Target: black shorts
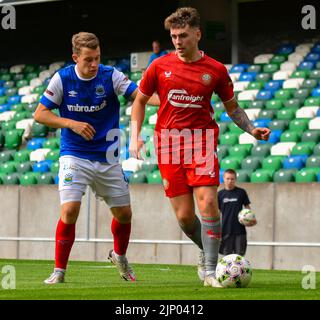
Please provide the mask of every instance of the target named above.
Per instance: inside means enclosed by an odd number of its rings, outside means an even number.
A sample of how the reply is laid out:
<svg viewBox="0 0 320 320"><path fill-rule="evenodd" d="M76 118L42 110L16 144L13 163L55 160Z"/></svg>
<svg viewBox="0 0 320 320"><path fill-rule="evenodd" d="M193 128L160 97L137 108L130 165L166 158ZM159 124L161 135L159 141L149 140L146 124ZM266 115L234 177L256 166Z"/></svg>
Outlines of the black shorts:
<svg viewBox="0 0 320 320"><path fill-rule="evenodd" d="M247 246L247 239L246 234L239 234L235 235L227 235L222 238L220 246L219 253L223 255L236 254L243 256L245 255Z"/></svg>

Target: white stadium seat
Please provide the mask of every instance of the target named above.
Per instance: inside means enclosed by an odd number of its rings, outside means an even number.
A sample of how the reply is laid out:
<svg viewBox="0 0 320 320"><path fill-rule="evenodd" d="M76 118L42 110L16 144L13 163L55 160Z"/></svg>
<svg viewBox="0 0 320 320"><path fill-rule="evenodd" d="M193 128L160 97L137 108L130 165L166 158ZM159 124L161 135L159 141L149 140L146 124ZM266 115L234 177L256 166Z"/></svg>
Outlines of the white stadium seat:
<svg viewBox="0 0 320 320"><path fill-rule="evenodd" d="M287 89L291 88L298 89L300 88L304 80L304 78L292 78L294 79L289 79L284 81L283 85L283 89Z"/></svg>
<svg viewBox="0 0 320 320"><path fill-rule="evenodd" d="M132 106L130 106L126 108L125 113L126 115L131 116L132 108Z"/></svg>
<svg viewBox="0 0 320 320"><path fill-rule="evenodd" d="M317 112L319 108L318 106L305 106L303 107L302 107L296 111L296 118L313 118L315 117Z"/></svg>
<svg viewBox="0 0 320 320"><path fill-rule="evenodd" d="M33 92L31 91L35 88L32 86L23 86L25 87L21 87L18 91L18 94L21 96L29 95Z"/></svg>
<svg viewBox="0 0 320 320"><path fill-rule="evenodd" d="M257 56L254 59L254 64L265 64L269 63L269 62L274 55L272 54L261 54Z"/></svg>
<svg viewBox="0 0 320 320"><path fill-rule="evenodd" d="M294 147L296 143L294 142L279 142L271 147L271 155L284 156L289 156L293 147Z"/></svg>
<svg viewBox="0 0 320 320"><path fill-rule="evenodd" d="M249 108L251 109L246 109L244 110L246 113L249 119L249 120L253 121L258 118L259 112L262 110L258 108Z"/></svg>
<svg viewBox="0 0 320 320"><path fill-rule="evenodd" d="M28 94L30 95L26 95L21 98L21 103L31 103L38 102L39 98L39 95L37 94Z"/></svg>
<svg viewBox="0 0 320 320"><path fill-rule="evenodd" d="M241 73L233 73L229 74L229 75L233 83L235 83L240 77Z"/></svg>
<svg viewBox="0 0 320 320"><path fill-rule="evenodd" d="M51 78L51 77L53 74L53 72L51 72L48 70L43 70L45 71L41 71L39 75L40 80L44 82L47 78Z"/></svg>
<svg viewBox="0 0 320 320"><path fill-rule="evenodd" d="M148 120L148 123L152 125L155 125L157 121L157 117L158 117L157 113L152 115L151 115Z"/></svg>
<svg viewBox="0 0 320 320"><path fill-rule="evenodd" d="M17 122L16 125L16 129L24 129L23 138L25 141L30 138L31 138L32 134L32 126L34 122L34 119L32 118L27 118L29 119L24 119Z"/></svg>
<svg viewBox="0 0 320 320"><path fill-rule="evenodd" d="M289 78L292 73L292 71L278 71L273 74L273 80L285 80L289 79Z"/></svg>
<svg viewBox="0 0 320 320"><path fill-rule="evenodd" d="M289 55L288 58L288 62L293 62L298 65L303 59L304 57L302 54L298 53L293 53Z"/></svg>
<svg viewBox="0 0 320 320"><path fill-rule="evenodd" d="M14 116L16 112L14 111L6 111L2 113L0 113L0 122L4 121L8 121L12 119Z"/></svg>
<svg viewBox="0 0 320 320"><path fill-rule="evenodd" d="M250 82L248 81L238 81L233 83L234 85L234 90L235 92L244 91L248 86Z"/></svg>
<svg viewBox="0 0 320 320"><path fill-rule="evenodd" d="M19 74L17 73L22 73L24 68L25 68L25 64L20 64L22 65L15 65L10 68L10 73L15 73Z"/></svg>
<svg viewBox="0 0 320 320"><path fill-rule="evenodd" d="M141 169L143 161L144 160L140 160L132 157L128 159L123 161L122 163L122 167L123 171L128 171L135 172Z"/></svg>
<svg viewBox="0 0 320 320"><path fill-rule="evenodd" d="M280 66L280 70L283 71L295 71L297 67L297 63L295 62L285 61L287 62L282 63Z"/></svg>
<svg viewBox="0 0 320 320"><path fill-rule="evenodd" d="M247 90L240 92L237 99L240 101L244 101L249 100L251 101L255 99L259 91L260 90Z"/></svg>
<svg viewBox="0 0 320 320"><path fill-rule="evenodd" d="M314 130L319 130L320 128L320 117L317 117L309 121L309 129L311 130L316 129Z"/></svg>
<svg viewBox="0 0 320 320"><path fill-rule="evenodd" d="M254 137L246 132L239 135L239 144L251 144L256 145L258 142Z"/></svg>
<svg viewBox="0 0 320 320"><path fill-rule="evenodd" d="M30 153L30 161L34 161L37 162L45 160L46 156L51 150L52 149L46 148L40 148L35 150Z"/></svg>
<svg viewBox="0 0 320 320"><path fill-rule="evenodd" d="M39 78L35 78L30 81L30 86L37 87L42 85L43 83L43 81Z"/></svg>

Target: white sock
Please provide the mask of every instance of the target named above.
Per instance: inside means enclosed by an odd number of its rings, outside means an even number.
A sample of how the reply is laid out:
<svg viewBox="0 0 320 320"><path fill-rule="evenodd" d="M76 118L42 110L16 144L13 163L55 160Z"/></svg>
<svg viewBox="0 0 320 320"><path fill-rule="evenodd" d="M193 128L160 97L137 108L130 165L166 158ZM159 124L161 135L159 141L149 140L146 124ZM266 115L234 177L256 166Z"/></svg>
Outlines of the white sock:
<svg viewBox="0 0 320 320"><path fill-rule="evenodd" d="M54 268L54 272L60 272L65 273L66 271L66 269L56 268Z"/></svg>
<svg viewBox="0 0 320 320"><path fill-rule="evenodd" d="M113 251L115 256L118 261L124 261L125 259L125 255L119 255L115 253L117 252Z"/></svg>

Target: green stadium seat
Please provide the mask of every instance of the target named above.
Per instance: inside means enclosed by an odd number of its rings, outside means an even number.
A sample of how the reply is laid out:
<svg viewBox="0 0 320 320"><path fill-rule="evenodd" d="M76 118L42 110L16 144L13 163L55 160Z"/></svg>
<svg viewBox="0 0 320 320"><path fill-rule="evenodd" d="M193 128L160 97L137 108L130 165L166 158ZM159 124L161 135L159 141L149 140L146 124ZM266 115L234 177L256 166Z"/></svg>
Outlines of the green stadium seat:
<svg viewBox="0 0 320 320"><path fill-rule="evenodd" d="M233 122L229 122L228 124L228 128L230 133L234 133L238 135L242 134L243 133L245 132L240 128L232 121Z"/></svg>
<svg viewBox="0 0 320 320"><path fill-rule="evenodd" d="M30 112L31 114L34 113L37 107L37 103L25 103L24 106L24 110Z"/></svg>
<svg viewBox="0 0 320 320"><path fill-rule="evenodd" d="M33 93L37 94L42 95L46 89L46 87L42 85L42 86L35 87L32 91L32 93Z"/></svg>
<svg viewBox="0 0 320 320"><path fill-rule="evenodd" d="M37 184L37 177L38 175L33 172L27 172L29 173L22 174L20 177L20 184L24 186L34 185Z"/></svg>
<svg viewBox="0 0 320 320"><path fill-rule="evenodd" d="M273 180L273 182L277 183L281 183L294 182L295 180L295 174L296 170L294 169L280 169L274 173Z"/></svg>
<svg viewBox="0 0 320 320"><path fill-rule="evenodd" d="M219 160L220 161L224 158L228 156L229 152L228 151L229 146L225 145L218 145L217 148L217 152Z"/></svg>
<svg viewBox="0 0 320 320"><path fill-rule="evenodd" d="M280 137L280 142L299 142L301 139L301 135L303 134L299 133L301 132L288 130L284 132L283 132Z"/></svg>
<svg viewBox="0 0 320 320"><path fill-rule="evenodd" d="M253 183L263 183L272 182L273 180L273 173L275 173L271 170L262 169L258 169L251 174L250 181Z"/></svg>
<svg viewBox="0 0 320 320"><path fill-rule="evenodd" d="M262 165L262 169L264 169L276 171L282 168L282 164L283 160L285 157L279 156L273 156L271 155L264 159L263 158Z"/></svg>
<svg viewBox="0 0 320 320"><path fill-rule="evenodd" d="M250 177L252 172L249 170L243 170L241 169L237 171L237 181L241 183L246 182L250 182Z"/></svg>
<svg viewBox="0 0 320 320"><path fill-rule="evenodd" d="M270 63L263 66L263 73L274 73L279 70L279 66L278 64L274 64Z"/></svg>
<svg viewBox="0 0 320 320"><path fill-rule="evenodd" d="M142 163L141 167L141 171L142 170L145 172L150 173L156 170L159 170L158 166L159 165L153 162L155 161L146 160Z"/></svg>
<svg viewBox="0 0 320 320"><path fill-rule="evenodd" d="M276 98L274 99L281 100L287 100L292 98L292 90L290 89L283 89L276 91L274 97Z"/></svg>
<svg viewBox="0 0 320 320"><path fill-rule="evenodd" d="M8 98L7 96L0 96L0 105L5 104L7 102Z"/></svg>
<svg viewBox="0 0 320 320"><path fill-rule="evenodd" d="M238 134L232 133L225 133L219 137L220 141L220 144L225 145L233 145L238 144Z"/></svg>
<svg viewBox="0 0 320 320"><path fill-rule="evenodd" d="M216 121L216 122L220 121L221 114L225 111L219 110L215 110L214 113L214 118Z"/></svg>
<svg viewBox="0 0 320 320"><path fill-rule="evenodd" d="M272 132L274 130L279 130L283 131L287 130L288 126L288 122L290 121L284 120L274 120L269 123L269 128Z"/></svg>
<svg viewBox="0 0 320 320"><path fill-rule="evenodd" d="M30 159L30 155L31 151L26 149L18 151L14 154L14 161L16 162L20 162L20 163L29 161Z"/></svg>
<svg viewBox="0 0 320 320"><path fill-rule="evenodd" d="M162 184L162 178L159 170L156 170L152 172L147 175L147 178L148 184Z"/></svg>
<svg viewBox="0 0 320 320"><path fill-rule="evenodd" d="M298 71L294 71L291 75L290 78L302 78L306 79L309 75L309 74L308 70L296 70Z"/></svg>
<svg viewBox="0 0 320 320"><path fill-rule="evenodd" d="M31 81L31 80L36 78L38 77L38 73L34 72L29 72L31 73L27 73L25 77L25 78L27 81Z"/></svg>
<svg viewBox="0 0 320 320"><path fill-rule="evenodd" d="M283 102L282 100L272 99L273 100L268 100L266 103L266 109L271 110L278 110L283 108Z"/></svg>
<svg viewBox="0 0 320 320"><path fill-rule="evenodd" d="M312 168L304 168L296 172L295 177L295 181L298 183L305 183L316 182L317 180L317 171Z"/></svg>
<svg viewBox="0 0 320 320"><path fill-rule="evenodd" d="M129 123L131 119L131 117L126 115L122 115L124 116L121 116L119 120L119 124L122 125L126 126L130 124Z"/></svg>
<svg viewBox="0 0 320 320"><path fill-rule="evenodd" d="M249 156L242 160L241 165L241 169L250 171L252 172L260 168L261 168L261 158L254 156Z"/></svg>
<svg viewBox="0 0 320 320"><path fill-rule="evenodd" d="M16 170L19 173L23 174L27 172L31 172L33 170L32 167L32 162L28 161L26 162L18 162L15 164Z"/></svg>
<svg viewBox="0 0 320 320"><path fill-rule="evenodd" d="M16 111L16 113L23 112L21 111L25 111L24 106L24 104L22 103L17 103L19 104L15 104L11 106L11 111Z"/></svg>
<svg viewBox="0 0 320 320"><path fill-rule="evenodd" d="M8 89L13 88L14 88L15 84L15 82L10 80L8 80L3 83L3 87Z"/></svg>
<svg viewBox="0 0 320 320"><path fill-rule="evenodd" d="M141 80L142 76L142 72L141 71L137 71L135 72L131 72L130 75L130 80L136 82L140 80Z"/></svg>
<svg viewBox="0 0 320 320"><path fill-rule="evenodd" d="M285 56L281 55L274 55L269 62L272 64L277 64L278 66L287 60Z"/></svg>
<svg viewBox="0 0 320 320"><path fill-rule="evenodd" d="M292 108L293 109L281 109L277 111L276 115L276 119L279 120L288 120L290 121L294 119L295 117L296 110Z"/></svg>
<svg viewBox="0 0 320 320"><path fill-rule="evenodd" d="M236 170L240 168L241 160L242 162L242 157L230 156L225 157L227 158L222 159L222 160L220 163L220 168L224 170L231 169Z"/></svg>
<svg viewBox="0 0 320 320"><path fill-rule="evenodd" d="M52 150L57 149L60 147L60 139L58 138L50 138L46 140L45 141L43 144L43 148L48 148Z"/></svg>
<svg viewBox="0 0 320 320"><path fill-rule="evenodd" d="M5 150L1 152L0 153L0 163L2 163L14 160L14 158L15 150Z"/></svg>
<svg viewBox="0 0 320 320"><path fill-rule="evenodd" d="M16 128L16 121L12 120L8 121L6 121L2 123L2 129L5 134L6 131L13 130Z"/></svg>
<svg viewBox="0 0 320 320"><path fill-rule="evenodd" d="M268 143L264 143L266 144L259 144L253 147L251 151L251 156L259 157L260 158L264 158L270 155L272 144Z"/></svg>
<svg viewBox="0 0 320 320"><path fill-rule="evenodd" d="M24 130L25 129L14 129L12 130L6 131L5 136L5 147L8 149L16 149L21 145L22 141L22 137Z"/></svg>
<svg viewBox="0 0 320 320"><path fill-rule="evenodd" d="M54 181L55 175L49 172L45 172L47 173L43 173L37 176L36 177L37 184L41 184L39 185L46 184L54 184Z"/></svg>
<svg viewBox="0 0 320 320"><path fill-rule="evenodd" d="M4 132L3 134L2 130L0 130L0 147L1 149L4 145L4 141L5 139Z"/></svg>
<svg viewBox="0 0 320 320"><path fill-rule="evenodd" d="M293 147L291 151L291 155L311 155L313 152L314 146L315 148L315 143L313 142L299 142Z"/></svg>
<svg viewBox="0 0 320 320"><path fill-rule="evenodd" d="M24 119L31 118L32 118L32 116L29 112L25 111L21 111L23 112L16 112L14 115L13 120L17 122Z"/></svg>
<svg viewBox="0 0 320 320"><path fill-rule="evenodd" d="M302 105L301 101L299 99L294 98L284 101L283 102L285 108L292 108L297 109L301 107Z"/></svg>
<svg viewBox="0 0 320 320"><path fill-rule="evenodd" d="M25 86L28 86L29 82L28 81L24 79L21 79L16 82L16 86L17 88L21 88ZM16 80L15 78L14 80Z"/></svg>
<svg viewBox="0 0 320 320"><path fill-rule="evenodd" d="M10 174L3 176L3 184L6 185L19 185L20 183L20 174L18 173L13 173L11 174Z"/></svg>
<svg viewBox="0 0 320 320"><path fill-rule="evenodd" d="M308 126L310 119L302 118L297 118L299 119L294 119L290 121L289 126L289 130L292 131L297 131L302 133L308 129Z"/></svg>
<svg viewBox="0 0 320 320"><path fill-rule="evenodd" d="M309 168L320 168L320 156L316 155L313 155L309 157L306 162L306 167Z"/></svg>
<svg viewBox="0 0 320 320"><path fill-rule="evenodd" d="M249 108L248 107L251 101L241 100L243 101L238 101L239 106L243 109ZM223 107L222 111L225 111L225 108ZM222 106L223 106L223 105L221 102Z"/></svg>
<svg viewBox="0 0 320 320"><path fill-rule="evenodd" d="M320 130L308 130L304 131L301 138L301 142L313 142L317 143L320 142Z"/></svg>
<svg viewBox="0 0 320 320"><path fill-rule="evenodd" d="M54 149L49 152L47 154L45 159L47 160L58 161L60 156L60 149Z"/></svg>
<svg viewBox="0 0 320 320"><path fill-rule="evenodd" d="M250 152L250 150L246 144L235 144L237 145L230 146L228 150L229 151L229 155L233 157L238 157L245 158Z"/></svg>
<svg viewBox="0 0 320 320"><path fill-rule="evenodd" d="M266 82L264 81L253 81L252 83L251 81L246 89L247 90L262 90L264 87Z"/></svg>
<svg viewBox="0 0 320 320"><path fill-rule="evenodd" d="M148 171L148 173L144 171L136 171L138 172L134 172L129 178L129 182L130 184L134 184L147 183L148 182L147 177L147 176L149 173Z"/></svg>
<svg viewBox="0 0 320 320"><path fill-rule="evenodd" d="M0 172L2 173L9 174L13 173L17 171L16 168L16 163L13 161L7 161L9 162L1 163L0 166Z"/></svg>
<svg viewBox="0 0 320 320"><path fill-rule="evenodd" d="M11 79L11 74L3 74L0 76L0 80L6 81L10 81Z"/></svg>
<svg viewBox="0 0 320 320"><path fill-rule="evenodd" d="M320 106L320 97L309 97L311 98L307 98L304 103L304 106Z"/></svg>
<svg viewBox="0 0 320 320"><path fill-rule="evenodd" d="M18 89L16 88L9 88L5 91L5 95L9 97L13 96L18 94Z"/></svg>
<svg viewBox="0 0 320 320"><path fill-rule="evenodd" d="M55 162L53 162L50 166L50 172L54 173L58 173L59 171L59 162L57 161Z"/></svg>
<svg viewBox="0 0 320 320"><path fill-rule="evenodd" d="M35 121L32 126L32 137L46 137L48 135L49 129L48 127L42 124Z"/></svg>

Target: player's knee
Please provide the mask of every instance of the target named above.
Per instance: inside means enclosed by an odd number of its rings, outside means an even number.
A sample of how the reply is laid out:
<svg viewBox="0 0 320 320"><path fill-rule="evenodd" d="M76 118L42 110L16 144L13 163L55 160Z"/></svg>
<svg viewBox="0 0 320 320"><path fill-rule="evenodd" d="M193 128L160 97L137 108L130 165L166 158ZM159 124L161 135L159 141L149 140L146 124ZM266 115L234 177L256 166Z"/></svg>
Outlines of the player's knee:
<svg viewBox="0 0 320 320"><path fill-rule="evenodd" d="M130 223L132 218L132 212L130 206L125 206L127 207L114 207L111 209L114 217L121 223Z"/></svg>
<svg viewBox="0 0 320 320"><path fill-rule="evenodd" d="M217 214L218 214L218 210L217 201L215 197L211 196L206 196L199 200L199 210L204 213Z"/></svg>
<svg viewBox="0 0 320 320"><path fill-rule="evenodd" d="M80 207L80 203L67 203L63 205L61 211L61 218L64 223L71 224L76 222L79 212Z"/></svg>

